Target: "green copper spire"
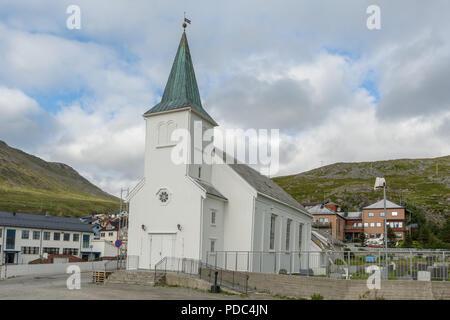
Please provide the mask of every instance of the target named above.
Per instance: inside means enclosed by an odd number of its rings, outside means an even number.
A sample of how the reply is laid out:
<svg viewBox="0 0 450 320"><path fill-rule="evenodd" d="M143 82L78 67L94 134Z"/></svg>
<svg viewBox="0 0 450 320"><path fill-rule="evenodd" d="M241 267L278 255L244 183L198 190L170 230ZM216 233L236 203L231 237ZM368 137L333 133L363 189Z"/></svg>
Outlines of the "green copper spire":
<svg viewBox="0 0 450 320"><path fill-rule="evenodd" d="M202 107L200 96L196 80L188 43L185 32L183 32L182 36L172 67L163 95L161 102L156 105L144 114L145 115L184 108L190 108L201 116L215 125L217 124Z"/></svg>

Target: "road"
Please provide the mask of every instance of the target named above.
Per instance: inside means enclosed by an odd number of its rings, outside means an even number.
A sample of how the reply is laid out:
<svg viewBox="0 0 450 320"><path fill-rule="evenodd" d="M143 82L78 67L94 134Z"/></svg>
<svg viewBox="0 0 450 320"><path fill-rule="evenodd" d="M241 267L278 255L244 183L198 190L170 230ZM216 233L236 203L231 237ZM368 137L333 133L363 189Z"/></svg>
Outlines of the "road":
<svg viewBox="0 0 450 320"><path fill-rule="evenodd" d="M78 290L71 290L67 289L66 282L69 275L24 276L0 281L0 300L40 300L44 299L49 300L114 300L121 299L156 300L178 300L182 299L199 300L220 299L218 300L239 299L274 299L274 297L263 294L253 294L248 297L244 297L237 295L214 294L193 289L176 287L157 287L134 285L112 284L103 285L91 283L91 273L81 273L81 288Z"/></svg>

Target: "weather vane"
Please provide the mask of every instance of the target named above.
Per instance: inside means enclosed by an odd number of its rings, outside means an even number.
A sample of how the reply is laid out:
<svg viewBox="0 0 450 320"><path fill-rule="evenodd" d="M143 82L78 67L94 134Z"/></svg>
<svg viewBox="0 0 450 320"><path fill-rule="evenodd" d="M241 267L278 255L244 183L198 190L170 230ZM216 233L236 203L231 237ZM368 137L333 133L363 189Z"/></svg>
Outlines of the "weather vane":
<svg viewBox="0 0 450 320"><path fill-rule="evenodd" d="M184 29L187 27L187 23L190 24L191 24L191 20L187 19L184 11L184 21L183 25L182 25Z"/></svg>

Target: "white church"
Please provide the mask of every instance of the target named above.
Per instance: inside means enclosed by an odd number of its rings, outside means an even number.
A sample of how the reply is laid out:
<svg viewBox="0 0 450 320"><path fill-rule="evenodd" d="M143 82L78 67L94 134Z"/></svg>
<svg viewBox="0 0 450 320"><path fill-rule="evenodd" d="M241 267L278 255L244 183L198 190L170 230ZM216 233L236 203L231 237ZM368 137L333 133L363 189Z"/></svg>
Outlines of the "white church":
<svg viewBox="0 0 450 320"><path fill-rule="evenodd" d="M135 261L138 269L151 269L165 257L187 258L217 263L218 258L222 267L244 269L257 272L274 272L274 262L277 269L295 270L299 268L298 260L287 253L309 251L312 217L307 210L270 179L244 164L175 164L171 159L171 151L177 144L171 140L171 133L176 129L183 128L193 133L195 124L201 121L203 131L219 126L202 106L185 31L182 36L161 101L143 115L146 122L145 163L144 177L128 196L129 208L128 261ZM191 155L196 150L193 142L190 147Z"/></svg>

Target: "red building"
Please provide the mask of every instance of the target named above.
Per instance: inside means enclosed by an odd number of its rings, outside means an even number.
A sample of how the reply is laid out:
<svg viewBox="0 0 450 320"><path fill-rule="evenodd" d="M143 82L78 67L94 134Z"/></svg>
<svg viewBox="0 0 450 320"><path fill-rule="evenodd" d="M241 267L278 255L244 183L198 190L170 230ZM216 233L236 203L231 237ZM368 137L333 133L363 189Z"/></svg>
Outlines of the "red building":
<svg viewBox="0 0 450 320"><path fill-rule="evenodd" d="M306 209L313 215L313 227L323 229L335 238L340 240L357 241L361 232L364 232L367 239L384 239L384 201L381 200L363 208L361 212L342 212L337 204L333 203L305 204ZM399 205L386 199L387 224L394 232L398 240L404 239L406 226L405 222L406 211L405 207Z"/></svg>

